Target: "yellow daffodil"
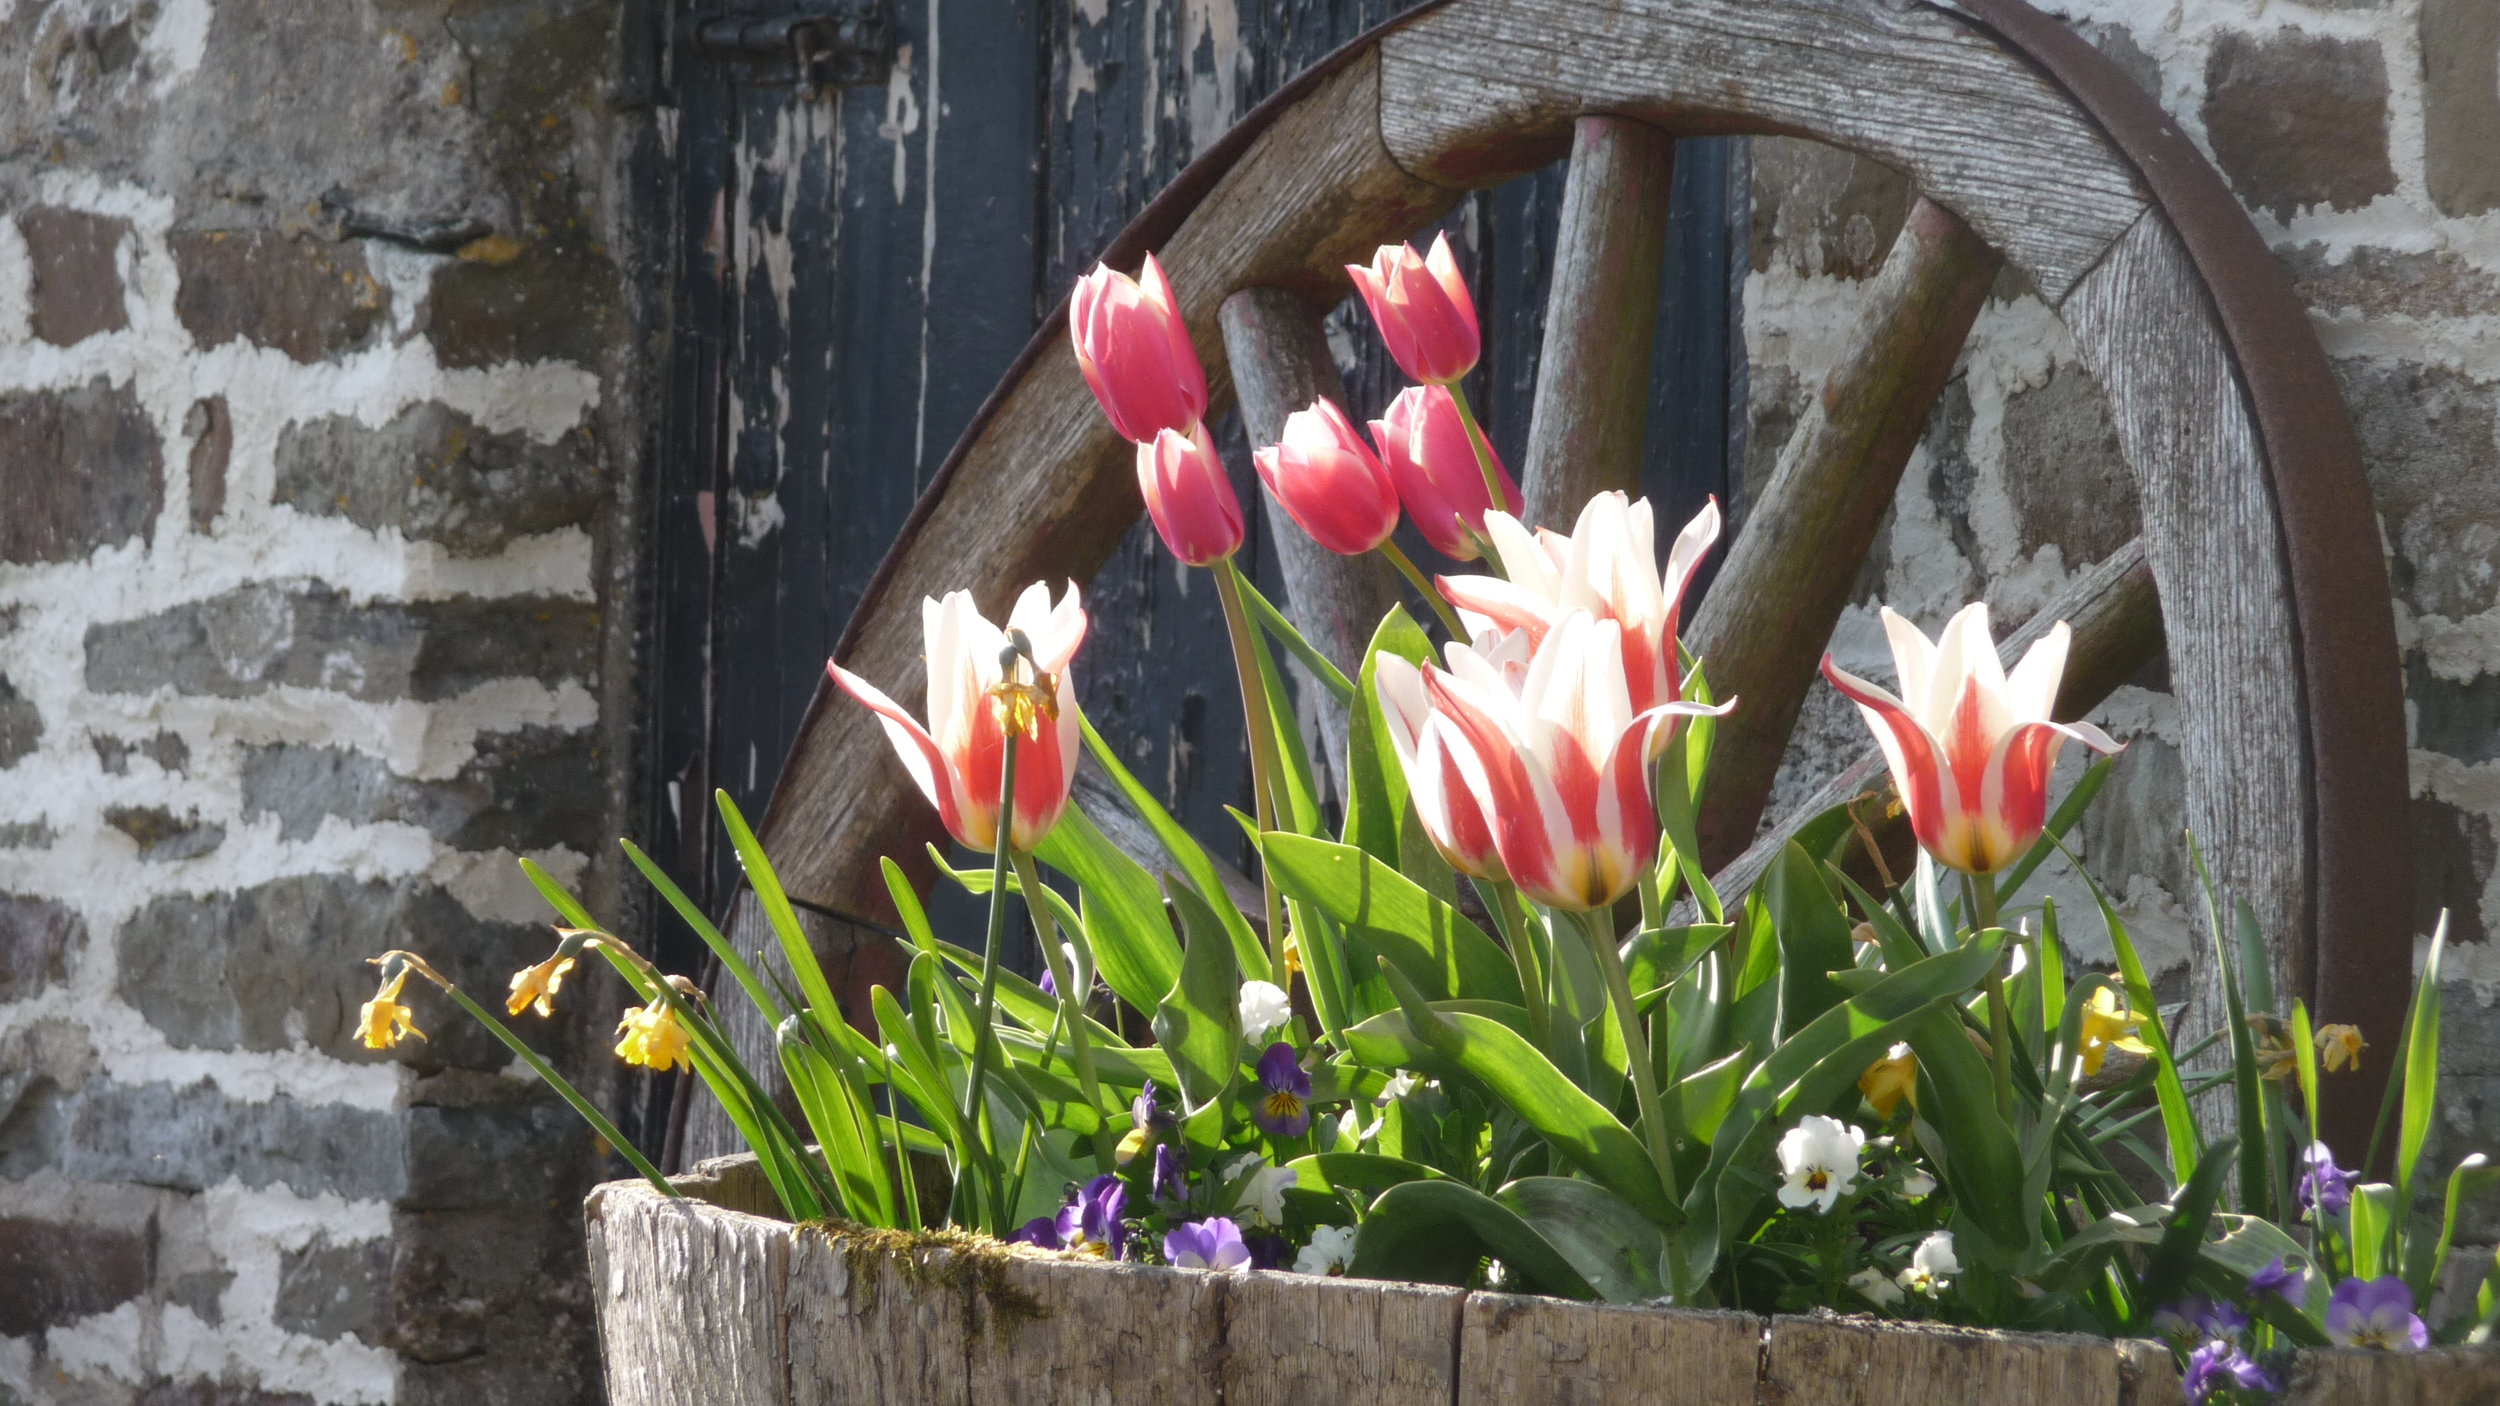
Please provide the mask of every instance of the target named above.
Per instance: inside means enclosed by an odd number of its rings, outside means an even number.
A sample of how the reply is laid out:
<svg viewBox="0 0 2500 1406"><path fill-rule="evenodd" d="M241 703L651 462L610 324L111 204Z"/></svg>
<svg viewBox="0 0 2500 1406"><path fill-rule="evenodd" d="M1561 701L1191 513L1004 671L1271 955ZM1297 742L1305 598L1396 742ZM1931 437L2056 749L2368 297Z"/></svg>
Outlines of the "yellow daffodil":
<svg viewBox="0 0 2500 1406"><path fill-rule="evenodd" d="M508 1015L517 1016L526 1008L534 1006L541 1017L553 1016L553 1002L567 973L575 966L575 958L561 951L544 961L514 974L510 983L510 994L507 1004Z"/></svg>
<svg viewBox="0 0 2500 1406"><path fill-rule="evenodd" d="M1906 1099L1915 1111L1917 1064L1905 1042L1892 1045L1885 1057L1869 1065L1858 1082L1858 1088L1881 1118L1890 1120L1901 1103Z"/></svg>
<svg viewBox="0 0 2500 1406"><path fill-rule="evenodd" d="M2083 1070L2086 1076L2098 1075L2109 1051L2114 1049L2140 1055L2151 1053L2151 1048L2134 1035L2144 1019L2124 1006L2111 988L2105 985L2095 990L2090 1001L2083 1011L2081 1025Z"/></svg>
<svg viewBox="0 0 2500 1406"><path fill-rule="evenodd" d="M2328 1024L2317 1030L2316 1039L2327 1072L2337 1072L2349 1065L2355 1072L2360 1069L2360 1052L2367 1046L2357 1027L2350 1024Z"/></svg>
<svg viewBox="0 0 2500 1406"><path fill-rule="evenodd" d="M1298 975L1304 970L1298 930L1288 926L1282 946L1284 964L1289 975Z"/></svg>
<svg viewBox="0 0 2500 1406"><path fill-rule="evenodd" d="M412 1010L399 1000L408 975L408 968L402 967L386 980L373 999L363 1004L359 1014L359 1031L365 1047L376 1050L394 1048L403 1036L414 1035L421 1040L427 1038L414 1022Z"/></svg>
<svg viewBox="0 0 2500 1406"><path fill-rule="evenodd" d="M644 1066L658 1072L667 1072L684 1057L691 1039L667 1003L655 1001L651 1006L627 1008L617 1028L622 1037L615 1048L617 1055L629 1064Z"/></svg>
<svg viewBox="0 0 2500 1406"><path fill-rule="evenodd" d="M2298 1058L2280 1020L2265 1014L2253 1014L2246 1019L2253 1036L2254 1051L2262 1079L2277 1082L2296 1079L2298 1072Z"/></svg>

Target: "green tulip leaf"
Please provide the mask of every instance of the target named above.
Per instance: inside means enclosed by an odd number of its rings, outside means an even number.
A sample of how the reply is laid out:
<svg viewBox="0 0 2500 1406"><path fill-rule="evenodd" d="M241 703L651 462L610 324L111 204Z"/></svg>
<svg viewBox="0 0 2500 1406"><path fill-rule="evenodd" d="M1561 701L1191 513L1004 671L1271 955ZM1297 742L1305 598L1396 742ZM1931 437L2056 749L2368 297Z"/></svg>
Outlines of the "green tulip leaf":
<svg viewBox="0 0 2500 1406"><path fill-rule="evenodd" d="M1349 1274L1358 1277L1469 1286L1486 1258L1497 1258L1525 1289L1586 1301L1600 1297L1597 1291L1559 1251L1514 1211L1468 1186L1449 1180L1415 1180L1392 1186L1375 1201L1362 1222Z"/></svg>

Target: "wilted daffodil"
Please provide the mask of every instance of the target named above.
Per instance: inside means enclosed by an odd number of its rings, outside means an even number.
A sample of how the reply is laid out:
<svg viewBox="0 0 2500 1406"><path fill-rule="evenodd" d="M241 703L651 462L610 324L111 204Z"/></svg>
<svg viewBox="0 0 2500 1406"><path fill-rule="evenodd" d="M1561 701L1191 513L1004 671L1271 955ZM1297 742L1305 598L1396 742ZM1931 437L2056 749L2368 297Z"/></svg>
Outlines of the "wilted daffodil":
<svg viewBox="0 0 2500 1406"><path fill-rule="evenodd" d="M360 1008L358 1029L363 1042L368 1049L387 1049L395 1047L401 1038L410 1034L425 1040L425 1034L415 1025L412 1010L399 1000L410 970L405 964L386 968L386 976L377 994Z"/></svg>
<svg viewBox="0 0 2500 1406"><path fill-rule="evenodd" d="M1808 1115L1781 1138L1777 1149L1784 1181L1777 1194L1782 1205L1794 1208L1812 1207L1819 1213L1827 1213L1840 1198L1854 1189L1866 1137L1861 1129L1822 1115Z"/></svg>
<svg viewBox="0 0 2500 1406"><path fill-rule="evenodd" d="M2104 985L2096 990L2082 1013L2081 1029L2083 1073L2088 1077L2099 1073L2110 1049L2141 1055L2151 1053L2151 1047L2134 1036L2144 1017L2125 1006L2110 987Z"/></svg>
<svg viewBox="0 0 2500 1406"><path fill-rule="evenodd" d="M615 1048L617 1055L629 1064L647 1067L657 1072L667 1072L684 1058L691 1041L672 1006L664 1000L656 1000L649 1006L627 1008L617 1029L622 1037Z"/></svg>
<svg viewBox="0 0 2500 1406"><path fill-rule="evenodd" d="M1906 1043L1895 1043L1884 1057L1871 1064L1858 1080L1858 1088L1881 1118L1890 1120L1905 1099L1915 1111L1917 1064Z"/></svg>
<svg viewBox="0 0 2500 1406"><path fill-rule="evenodd" d="M538 1015L544 1018L553 1015L553 999L558 993L563 980L576 964L576 958L563 947L542 962L514 974L511 980L507 1009L509 1015L518 1016L523 1010L534 1006Z"/></svg>
<svg viewBox="0 0 2500 1406"><path fill-rule="evenodd" d="M2360 1066L2360 1053L2367 1045L2355 1025L2338 1023L2325 1025L2317 1031L2316 1039L2326 1072L2336 1072L2348 1067L2358 1072Z"/></svg>

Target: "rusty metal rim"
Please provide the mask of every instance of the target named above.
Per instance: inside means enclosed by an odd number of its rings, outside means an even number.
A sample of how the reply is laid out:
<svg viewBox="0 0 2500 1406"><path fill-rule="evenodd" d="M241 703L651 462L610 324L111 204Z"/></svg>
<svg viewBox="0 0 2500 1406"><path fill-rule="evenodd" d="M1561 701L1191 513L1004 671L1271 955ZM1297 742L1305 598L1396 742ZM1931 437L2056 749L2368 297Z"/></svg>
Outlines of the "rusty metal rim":
<svg viewBox="0 0 2500 1406"><path fill-rule="evenodd" d="M2217 171L2161 108L2088 42L2024 0L1926 0L1977 25L2046 74L2139 172L2156 211L2177 231L2216 308L2248 394L2268 466L2293 600L2312 778L2311 931L2300 935L2310 1002L2323 1019L2347 1020L2392 1039L2403 1018L2405 981L2388 973L2411 973L2409 797L2400 664L2389 587L2358 443L2338 385L2284 271ZM1338 48L1262 101L1169 183L1102 252L1103 261L1128 268L1168 239L1263 131L1318 84L1377 45L1384 36L1450 2L1429 0ZM907 517L900 534L907 541L933 510L963 458L1011 390L1064 333L1064 297L1002 376ZM2330 1105L2328 1133L2340 1148L2365 1144L2378 1099L2365 1095ZM890 551L870 580L834 651L846 656L869 609L888 588L900 554ZM802 743L829 701L821 682L792 746ZM2396 894L2401 916L2385 914L2387 894ZM768 830L780 800L778 787L765 817Z"/></svg>

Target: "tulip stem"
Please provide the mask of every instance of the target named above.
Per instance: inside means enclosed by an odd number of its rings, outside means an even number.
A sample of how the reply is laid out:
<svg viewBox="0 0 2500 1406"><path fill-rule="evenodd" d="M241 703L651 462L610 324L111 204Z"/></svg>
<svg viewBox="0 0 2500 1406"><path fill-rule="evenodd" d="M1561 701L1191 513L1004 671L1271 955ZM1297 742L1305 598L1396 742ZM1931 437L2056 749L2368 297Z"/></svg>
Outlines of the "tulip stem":
<svg viewBox="0 0 2500 1406"><path fill-rule="evenodd" d="M1087 1106L1099 1110L1103 1107L1090 1042L1083 1026L1083 1002L1092 992L1078 989L1080 981L1089 989L1092 975L1075 973L1060 948L1055 928L1032 855L1017 850L1011 857L1020 889L1048 968L1059 991L1062 1015L1070 1036L1071 1051ZM1113 1142L1106 1127L1098 1120L1093 1140L1099 1171L1113 1171Z"/></svg>
<svg viewBox="0 0 2500 1406"><path fill-rule="evenodd" d="M1407 580L1435 612L1452 640L1462 642L1468 640L1468 634L1455 611L1431 584L1410 557L1391 539L1384 539L1377 549Z"/></svg>
<svg viewBox="0 0 2500 1406"><path fill-rule="evenodd" d="M1244 602L1235 557L1228 555L1211 564L1228 626L1241 692L1252 762L1256 819L1262 835L1276 829L1276 808L1280 800L1274 732L1263 676L1254 656L1255 642ZM1281 987L1289 987L1291 975L1284 958L1285 929L1278 890L1266 865L1260 866L1269 947L1270 977Z"/></svg>
<svg viewBox="0 0 2500 1406"><path fill-rule="evenodd" d="M1452 380L1447 387L1468 437L1487 491L1487 501L1491 509L1512 511L1513 505L1503 488L1490 447L1480 427L1460 382Z"/></svg>
<svg viewBox="0 0 2500 1406"><path fill-rule="evenodd" d="M1550 1016L1540 958L1521 920L1516 886L1505 880L1476 880L1479 892L1494 916L1501 935L1511 954L1522 990L1532 1041L1540 1050L1550 1050Z"/></svg>
<svg viewBox="0 0 2500 1406"><path fill-rule="evenodd" d="M999 955L1004 936L1019 744L1023 731L1010 719L1003 719L1003 749L996 834L994 838L992 880L972 1054L962 1119L967 1156L978 1160L990 1145L983 1136L984 1092L995 1014ZM993 1217L1001 1230L1011 1209L999 1204L1003 1190L993 1156L987 1170ZM1010 680L1016 676L1017 663L1012 644L1004 673ZM999 706L995 701L984 699L983 706ZM1028 894L1027 905L1037 901ZM954 1216L959 1225L966 1218Z"/></svg>
<svg viewBox="0 0 2500 1406"><path fill-rule="evenodd" d="M2001 954L1998 962L1991 966L1985 981L1995 1093L1999 1114L2010 1122L2013 1118L2012 1043L2011 1015L2002 973L2005 960ZM1974 936L1999 926L1998 899L1993 875L1976 875L1966 887L1972 907Z"/></svg>
<svg viewBox="0 0 2500 1406"><path fill-rule="evenodd" d="M1610 908L1576 914L1606 982L1635 1091L1640 1124L1664 1193L1671 1203L1681 1199L1651 1051L1629 984L1628 975L1612 927ZM1672 1294L1684 1294L1685 1265L1681 1237L1671 1229L1667 1234Z"/></svg>

